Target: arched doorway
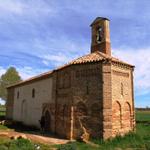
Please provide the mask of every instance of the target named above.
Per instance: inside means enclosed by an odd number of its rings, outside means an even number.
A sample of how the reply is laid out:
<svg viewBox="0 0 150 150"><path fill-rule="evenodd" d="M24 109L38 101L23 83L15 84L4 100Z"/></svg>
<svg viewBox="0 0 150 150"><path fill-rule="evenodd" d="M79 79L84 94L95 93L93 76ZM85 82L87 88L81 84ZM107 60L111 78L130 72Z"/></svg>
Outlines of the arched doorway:
<svg viewBox="0 0 150 150"><path fill-rule="evenodd" d="M50 112L47 110L46 110L44 115L45 117L45 131L51 131L51 119Z"/></svg>
<svg viewBox="0 0 150 150"><path fill-rule="evenodd" d="M121 107L120 103L116 101L113 106L113 127L116 132L119 132L119 129L123 128L122 127L122 122L121 111Z"/></svg>
<svg viewBox="0 0 150 150"><path fill-rule="evenodd" d="M25 123L27 118L27 104L26 100L24 100L22 101L21 112L21 119L23 123Z"/></svg>
<svg viewBox="0 0 150 150"><path fill-rule="evenodd" d="M125 125L127 128L131 128L132 124L131 126L131 107L129 103L127 102L126 101L124 108L124 119Z"/></svg>

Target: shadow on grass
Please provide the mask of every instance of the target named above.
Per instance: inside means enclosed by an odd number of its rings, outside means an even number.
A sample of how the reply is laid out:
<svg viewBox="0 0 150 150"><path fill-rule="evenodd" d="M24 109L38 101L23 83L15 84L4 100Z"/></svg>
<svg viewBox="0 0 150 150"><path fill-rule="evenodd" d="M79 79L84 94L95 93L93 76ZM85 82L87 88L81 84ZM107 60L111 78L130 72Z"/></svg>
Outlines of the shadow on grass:
<svg viewBox="0 0 150 150"><path fill-rule="evenodd" d="M62 137L57 136L59 135L54 134L49 131L39 131L41 130L34 126L27 126L25 125L21 122L13 122L9 121L12 123L7 123L3 126L5 126L10 129L15 130L13 131L20 132L26 134L32 134L41 136L45 137L49 137L53 138L62 139Z"/></svg>

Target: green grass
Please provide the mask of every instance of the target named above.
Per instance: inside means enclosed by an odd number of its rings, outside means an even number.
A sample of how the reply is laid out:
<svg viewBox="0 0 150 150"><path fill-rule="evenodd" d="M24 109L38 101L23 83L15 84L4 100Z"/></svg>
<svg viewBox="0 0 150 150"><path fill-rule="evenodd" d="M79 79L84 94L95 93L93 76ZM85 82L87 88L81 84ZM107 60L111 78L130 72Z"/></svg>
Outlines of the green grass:
<svg viewBox="0 0 150 150"><path fill-rule="evenodd" d="M4 117L6 114L6 112L2 111L0 111L0 117Z"/></svg>
<svg viewBox="0 0 150 150"><path fill-rule="evenodd" d="M150 126L142 125L144 124L140 124L138 125L137 126L137 132L135 133L130 133L123 137L117 137L111 140L105 141L106 142L98 140L95 143L99 144L101 148L105 150L106 149L112 149L112 150L116 148L116 147L124 149L128 147L129 148L141 148L145 149L149 146L150 149L150 142L149 144L150 137L150 133L146 131L150 131Z"/></svg>
<svg viewBox="0 0 150 150"><path fill-rule="evenodd" d="M140 121L138 122L143 121L149 121L150 123L150 111L137 111L136 114L136 121Z"/></svg>
<svg viewBox="0 0 150 150"><path fill-rule="evenodd" d="M54 146L44 145L45 144L34 143L29 140L25 139L10 140L9 138L3 137L4 138L0 137L0 150L37 150L37 147L39 147L39 150L49 150L53 148L54 148Z"/></svg>
<svg viewBox="0 0 150 150"><path fill-rule="evenodd" d="M4 105L0 105L0 120L4 118L6 114L6 109Z"/></svg>
<svg viewBox="0 0 150 150"><path fill-rule="evenodd" d="M62 146L59 146L59 150L77 150L75 149L84 150L116 150L116 148L121 149L119 150L124 150L128 148L138 150L150 150L150 126L142 124L138 124L137 127L137 132L135 133L130 133L123 137L117 137L111 140L104 141L99 139L93 139L92 142L93 142L99 146L100 147L93 147L87 144L86 144L79 142L70 143Z"/></svg>
<svg viewBox="0 0 150 150"><path fill-rule="evenodd" d="M0 126L0 130L5 130L9 129L7 126L1 125Z"/></svg>
<svg viewBox="0 0 150 150"><path fill-rule="evenodd" d="M6 109L5 105L0 105L0 109Z"/></svg>
<svg viewBox="0 0 150 150"><path fill-rule="evenodd" d="M111 140L104 141L100 139L92 139L92 142L98 145L98 147L91 146L87 144L80 142L74 142L63 145L60 145L54 146L58 148L58 150L118 150L125 150L128 148L135 150L150 150L150 111L138 111L136 114L136 119L138 122L136 128L136 133L130 133L123 137L117 137ZM21 139L17 140L11 140L5 137L0 137L0 150L36 150L35 143L31 142L28 140ZM51 147L47 145L45 145L37 144L40 145L40 150L50 150L53 146ZM4 130L9 129L5 126L0 125L0 130Z"/></svg>
<svg viewBox="0 0 150 150"><path fill-rule="evenodd" d="M147 122L150 122L150 111L138 111L136 114L136 120L142 123L138 123L136 127L136 133L134 133L132 132L123 137L117 137L111 140L104 141L100 139L93 139L92 142L93 142L99 146L100 147L93 147L87 144L86 144L79 142L70 143L62 146L59 146L59 150L77 150L75 149L84 150L116 150L117 148L121 150L121 149L124 150L128 148L135 150L150 150L150 124ZM142 122L144 121L145 123Z"/></svg>

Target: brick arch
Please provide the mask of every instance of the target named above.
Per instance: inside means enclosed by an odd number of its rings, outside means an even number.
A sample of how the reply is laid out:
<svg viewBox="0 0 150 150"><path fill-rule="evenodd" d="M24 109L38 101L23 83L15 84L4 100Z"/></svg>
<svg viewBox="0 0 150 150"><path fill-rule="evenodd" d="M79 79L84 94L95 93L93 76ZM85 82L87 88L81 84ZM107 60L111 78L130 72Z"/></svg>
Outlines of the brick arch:
<svg viewBox="0 0 150 150"><path fill-rule="evenodd" d="M122 127L122 119L121 104L117 101L116 100L113 104L113 113L112 111L113 115L112 113L113 119L113 128L115 132L119 132L119 131Z"/></svg>
<svg viewBox="0 0 150 150"><path fill-rule="evenodd" d="M125 102L124 107L124 126L127 128L131 128L132 124L131 126L131 105L127 102Z"/></svg>

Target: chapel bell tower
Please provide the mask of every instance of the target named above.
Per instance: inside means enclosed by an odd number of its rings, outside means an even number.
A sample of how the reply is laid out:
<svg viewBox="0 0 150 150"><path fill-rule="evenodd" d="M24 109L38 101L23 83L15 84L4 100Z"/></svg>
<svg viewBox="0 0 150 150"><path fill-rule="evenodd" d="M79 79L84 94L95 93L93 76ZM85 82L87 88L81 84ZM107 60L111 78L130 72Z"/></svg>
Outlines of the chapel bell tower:
<svg viewBox="0 0 150 150"><path fill-rule="evenodd" d="M97 51L99 51L106 54L111 56L111 52L110 39L109 22L109 19L101 17L97 17L93 22L91 25L92 31L92 38L91 49L91 53Z"/></svg>

